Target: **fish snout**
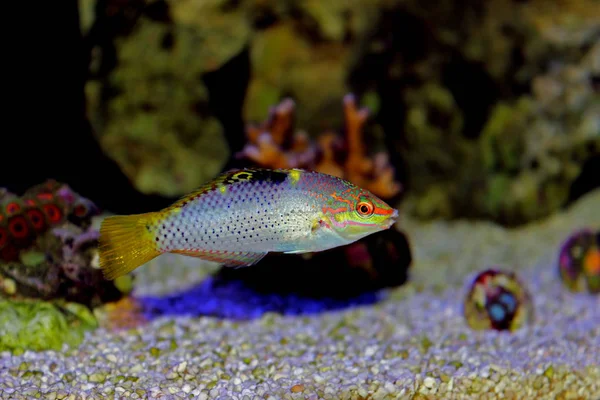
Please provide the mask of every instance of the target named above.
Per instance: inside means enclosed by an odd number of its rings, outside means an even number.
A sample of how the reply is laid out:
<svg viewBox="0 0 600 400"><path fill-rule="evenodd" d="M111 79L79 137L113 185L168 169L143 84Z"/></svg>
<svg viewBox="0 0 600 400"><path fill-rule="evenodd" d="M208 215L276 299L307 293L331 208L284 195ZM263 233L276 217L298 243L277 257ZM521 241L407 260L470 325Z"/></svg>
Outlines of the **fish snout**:
<svg viewBox="0 0 600 400"><path fill-rule="evenodd" d="M396 209L394 209L392 214L390 216L386 222L386 228L390 228L391 227L397 222L398 214L398 210Z"/></svg>

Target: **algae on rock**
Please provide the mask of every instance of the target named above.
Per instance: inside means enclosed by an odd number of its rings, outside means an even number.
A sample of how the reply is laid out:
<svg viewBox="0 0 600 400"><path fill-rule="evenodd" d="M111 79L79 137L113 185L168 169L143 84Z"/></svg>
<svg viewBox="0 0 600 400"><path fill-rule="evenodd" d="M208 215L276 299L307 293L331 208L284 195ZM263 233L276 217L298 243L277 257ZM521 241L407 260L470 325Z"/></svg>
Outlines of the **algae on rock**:
<svg viewBox="0 0 600 400"><path fill-rule="evenodd" d="M477 208L496 219L511 222L519 222L540 218L560 208L568 199L570 186L580 173L584 161L593 154L600 154L600 96L589 83L590 73L600 73L600 68L595 72L593 65L586 65L587 59L600 59L600 42L584 55L579 63L557 66L547 73L535 77L532 83L532 94L522 96L515 101L498 103L494 108L480 138L478 150L482 157L482 169L487 177L487 189L475 195ZM501 190L492 190L499 179L504 183Z"/></svg>
<svg viewBox="0 0 600 400"><path fill-rule="evenodd" d="M408 187L405 207L420 217L468 217L487 218L510 225L516 225L548 215L567 204L572 185L587 160L600 154L600 97L595 82L600 73L599 21L600 7L595 1L561 2L551 6L539 1L520 3L509 0L495 0L463 7L454 1L444 1L430 8L414 2L392 2L378 23L383 27L373 33L360 56L380 68L370 70L383 75L366 80L360 84L368 88L374 83L385 87L380 103L398 104L398 116L403 122L397 141L408 171ZM408 47L402 57L377 57L408 45L400 36L412 33L411 29L428 51ZM389 28L408 20L407 27ZM363 66L362 76L368 76L369 66ZM397 93L387 90L391 86L399 87ZM390 38L389 29L399 38Z"/></svg>
<svg viewBox="0 0 600 400"><path fill-rule="evenodd" d="M166 2L170 7L159 17L146 15L143 11L135 21L129 34L115 37L116 66L107 76L88 80L86 88L91 119L101 144L110 156L114 158L142 192L156 192L174 196L190 190L216 175L229 154L220 122L208 111L208 93L201 79L203 73L215 70L237 53L246 44L249 28L241 11L222 12L223 2L218 0L200 2L190 1ZM145 10L156 1L148 1ZM95 67L100 70L101 62Z"/></svg>
<svg viewBox="0 0 600 400"><path fill-rule="evenodd" d="M0 300L0 351L21 352L27 350L41 351L46 350L60 350L64 344L75 345L79 344L83 338L85 332L97 326L95 319L88 309L80 305L67 303L60 307L50 302L38 301L30 301Z"/></svg>
<svg viewBox="0 0 600 400"><path fill-rule="evenodd" d="M312 0L307 2L292 1L286 2L287 7L270 10L274 14L278 12L275 23L254 33L250 50L252 74L244 107L244 116L249 122L262 120L272 105L276 104L285 97L292 97L298 106L297 123L309 132L317 132L334 128L342 123L339 99L350 91L347 82L347 72L350 68L359 40L373 25L377 16L377 6L384 1L367 2L356 0L344 2L325 2Z"/></svg>
<svg viewBox="0 0 600 400"><path fill-rule="evenodd" d="M68 185L52 180L31 187L20 196L0 188L0 231L2 238L0 245L0 350L14 351L60 349L63 343L76 344L81 340L84 331L99 325L91 310L101 305L119 299L131 292L131 285L105 280L98 264L98 232L93 223L100 210L93 202L73 191Z"/></svg>

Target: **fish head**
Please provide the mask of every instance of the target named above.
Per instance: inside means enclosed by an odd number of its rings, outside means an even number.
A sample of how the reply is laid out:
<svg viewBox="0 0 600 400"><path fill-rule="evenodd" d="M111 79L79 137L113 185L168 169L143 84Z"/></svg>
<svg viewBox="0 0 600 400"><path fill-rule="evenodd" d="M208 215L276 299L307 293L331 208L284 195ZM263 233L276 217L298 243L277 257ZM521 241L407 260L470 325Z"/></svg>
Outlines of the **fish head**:
<svg viewBox="0 0 600 400"><path fill-rule="evenodd" d="M353 242L371 234L380 231L388 229L395 223L398 216L398 211L370 192L360 188L356 187L350 190L347 190L339 194L331 194L329 205L323 209L324 216L330 228L348 243Z"/></svg>

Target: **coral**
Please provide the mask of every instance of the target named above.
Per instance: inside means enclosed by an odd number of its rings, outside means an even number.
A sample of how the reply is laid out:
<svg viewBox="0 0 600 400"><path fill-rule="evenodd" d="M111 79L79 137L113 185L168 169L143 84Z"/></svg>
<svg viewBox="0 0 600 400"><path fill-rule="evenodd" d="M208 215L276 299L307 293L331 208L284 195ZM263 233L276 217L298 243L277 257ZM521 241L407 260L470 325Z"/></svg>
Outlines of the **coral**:
<svg viewBox="0 0 600 400"><path fill-rule="evenodd" d="M344 77L354 54L349 43L357 44L358 40L370 27L377 14L377 2L366 4L360 1L324 5L319 2L246 2L181 0L175 1L139 0L132 2L110 0L95 6L95 0L83 0L80 4L82 29L91 45L90 77L86 84L88 114L102 146L119 164L140 190L174 196L189 191L218 173L228 156L222 126L209 106L207 91L202 79L206 73L216 71L249 46L251 75L243 112L247 120L257 119L284 95L291 95L302 105L298 118L301 125L311 130L339 123L338 114L330 111L348 90ZM235 70L234 74L245 75L244 71ZM319 89L325 94L313 96Z"/></svg>
<svg viewBox="0 0 600 400"><path fill-rule="evenodd" d="M0 192L0 350L5 349L16 351L26 349L39 350L60 348L64 342L75 344L81 340L83 331L96 327L98 323L92 310L105 304L121 299L131 291L131 277L114 281L105 280L98 266L98 231L93 227L92 220L100 211L92 202L76 193L68 185L52 180L32 187L19 197L3 189Z"/></svg>
<svg viewBox="0 0 600 400"><path fill-rule="evenodd" d="M76 193L68 185L52 180L26 190L20 197L3 189L0 201L0 291L0 297L15 300L37 299L67 302L84 306L91 309L103 303L119 299L130 290L120 282L113 282L105 280L98 266L97 254L98 232L92 225L92 218L101 211L89 200Z"/></svg>
<svg viewBox="0 0 600 400"><path fill-rule="evenodd" d="M453 189L452 184L445 184L457 178L455 174L461 165L467 164L472 157L471 149L462 139L463 119L454 98L448 89L439 84L429 82L418 88L407 89L404 97L407 104L406 117L406 150L403 154L406 161L415 175L411 182L412 193L423 193L414 205L410 203L406 205L407 209L420 216L433 217L446 217L452 209L451 205L457 195ZM436 123L432 124L433 119Z"/></svg>
<svg viewBox="0 0 600 400"><path fill-rule="evenodd" d="M527 289L514 273L495 268L491 268L478 273L470 287L464 301L464 314L466 321L470 327L477 330L486 329L504 330L515 331L532 322L534 317L534 312L531 297Z"/></svg>
<svg viewBox="0 0 600 400"><path fill-rule="evenodd" d="M95 319L86 308L82 308L76 304L65 304L57 305L42 301L26 301L0 300L0 351L22 352L26 350L40 351L45 350L61 350L64 343L72 346L79 344L83 338L84 331L97 327Z"/></svg>
<svg viewBox="0 0 600 400"><path fill-rule="evenodd" d="M364 188L385 199L392 199L401 192L401 184L395 180L394 169L389 163L387 153L383 151L370 158L364 138L364 126L369 114L367 108L357 108L355 97L351 94L344 96L345 134L343 138L331 132L327 132L313 141L304 131L294 131L294 120L295 102L290 99L285 99L271 110L269 117L260 124L250 124L247 129L248 143L236 157L245 158L262 167L275 168L303 168L331 174L348 180Z"/></svg>
<svg viewBox="0 0 600 400"><path fill-rule="evenodd" d="M596 294L600 293L600 233L590 229L582 229L571 234L561 246L558 258L558 269L561 280L568 289L574 292L580 292L586 290L592 293Z"/></svg>

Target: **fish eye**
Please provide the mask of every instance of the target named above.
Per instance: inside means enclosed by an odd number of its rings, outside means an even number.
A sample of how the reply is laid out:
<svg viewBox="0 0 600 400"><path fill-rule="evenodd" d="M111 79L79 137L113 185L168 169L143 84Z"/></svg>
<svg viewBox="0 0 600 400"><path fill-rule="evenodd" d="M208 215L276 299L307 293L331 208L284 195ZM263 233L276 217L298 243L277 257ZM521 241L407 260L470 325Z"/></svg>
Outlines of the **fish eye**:
<svg viewBox="0 0 600 400"><path fill-rule="evenodd" d="M365 201L362 201L357 204L356 211L362 216L369 216L373 214L374 210L373 204L369 202Z"/></svg>

